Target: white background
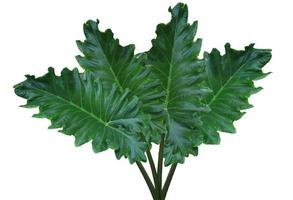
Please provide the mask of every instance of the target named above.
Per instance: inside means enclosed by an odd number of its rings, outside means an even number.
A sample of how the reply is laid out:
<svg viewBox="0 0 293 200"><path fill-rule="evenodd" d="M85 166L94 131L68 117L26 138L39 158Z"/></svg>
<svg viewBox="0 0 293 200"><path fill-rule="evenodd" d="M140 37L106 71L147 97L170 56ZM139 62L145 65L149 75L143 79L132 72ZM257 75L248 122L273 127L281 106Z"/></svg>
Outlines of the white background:
<svg viewBox="0 0 293 200"><path fill-rule="evenodd" d="M93 200L106 199L149 200L151 197L143 179L135 165L131 166L126 159L117 161L112 151L97 154L93 153L89 144L78 148L73 146L73 138L60 134L55 130L47 130L49 120L30 118L38 110L18 108L26 101L14 95L12 86L23 80L25 74L34 74L38 76L46 73L48 66L55 66L57 73L64 67L72 68L78 66L74 56L79 54L74 40L83 39L82 24L88 19L100 19L102 29L111 28L123 45L135 42L137 52L148 50L155 35L155 28L158 23L170 21L170 14L166 11L170 5L174 6L177 1L152 0L138 1L91 0L70 1L52 0L46 1L34 0L1 0L0 5L0 66L1 70L0 89L0 200ZM272 75L256 83L265 89L249 100L255 107L247 111L246 115L236 123L237 135L222 134L222 143L218 146L201 146L199 157L189 157L185 164L178 167L167 200L192 200L293 200L293 171L293 157L292 104L293 68L292 63L293 55L292 6L285 0L272 1L248 0L244 1L228 0L215 1L207 0L197 1L183 1L189 4L190 21L199 20L198 36L203 38L203 50L210 51L214 46L223 52L223 45L229 41L234 48L242 48L252 42L259 48L271 48L273 55L271 62L266 66L265 71L273 71Z"/></svg>

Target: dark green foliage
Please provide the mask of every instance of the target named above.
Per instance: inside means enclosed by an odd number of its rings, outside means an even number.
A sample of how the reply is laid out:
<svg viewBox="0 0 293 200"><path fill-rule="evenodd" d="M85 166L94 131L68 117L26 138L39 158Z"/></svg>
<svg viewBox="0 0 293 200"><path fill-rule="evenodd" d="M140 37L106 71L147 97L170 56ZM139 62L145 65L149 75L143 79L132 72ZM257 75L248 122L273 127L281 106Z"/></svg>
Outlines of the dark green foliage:
<svg viewBox="0 0 293 200"><path fill-rule="evenodd" d="M130 96L138 96L143 103L142 108L145 113L151 114L153 121L151 128L152 132L156 138L152 141L158 141L158 133L162 128L160 122L162 107L158 100L164 93L159 89L160 83L159 79L155 78L148 67L145 64L147 58L145 53L136 55L134 54L135 46L133 45L129 45L124 47L120 45L118 39L114 39L112 31L108 28L105 32L101 32L98 27L99 21L95 22L89 19L84 25L84 33L87 39L83 42L77 40L77 46L84 55L85 56L76 56L76 58L82 68L87 72L93 73L95 77L101 80L105 88L112 87L112 83L116 83L121 93L127 89L130 89Z"/></svg>
<svg viewBox="0 0 293 200"><path fill-rule="evenodd" d="M197 21L190 25L187 21L188 11L186 5L180 5L168 10L172 13L172 20L167 24L158 24L156 32L158 37L152 41L153 46L148 53L149 62L152 66L152 71L161 81L163 90L166 95L162 97L163 106L165 111L164 115L166 127L166 140L164 154L166 165L184 162L184 157L194 153L195 147L202 143L202 136L197 128L201 126L201 121L199 117L200 113L209 111L209 108L201 102L201 98L211 91L207 88L202 86L204 74L204 62L198 59L198 55L200 51L201 43L201 39L194 40L197 28Z"/></svg>
<svg viewBox="0 0 293 200"><path fill-rule="evenodd" d="M50 119L52 124L49 128L62 128L60 131L67 135L74 135L75 139L75 145L79 146L87 142L92 141L93 151L98 152L106 150L110 147L115 150L117 158L123 156L128 157L131 163L142 160L146 160L144 153L146 149L146 145L143 139L142 130L143 132L143 126L149 122L148 117L140 113L141 106L137 97L129 98L129 89L120 94L117 84L113 84L110 88L104 88L100 80L95 78L92 74L80 74L76 68L72 71L66 68L62 71L61 76L56 76L53 69L49 67L49 72L42 77L36 78L33 76L27 76L27 80L15 86L15 91L18 96L28 99L27 104L23 106L28 108L39 107L39 113L33 117L46 118Z"/></svg>
<svg viewBox="0 0 293 200"><path fill-rule="evenodd" d="M211 53L205 53L204 55L206 62L206 82L209 88L211 88L213 92L203 99L210 108L211 112L202 115L201 119L204 124L200 127L205 137L205 143L210 144L218 144L220 141L219 131L231 133L235 133L235 128L233 124L234 121L240 119L244 113L240 111L246 109L253 107L248 102L248 98L253 94L261 90L261 87L255 87L253 81L263 78L269 73L262 73L262 68L271 58L271 50L267 49L256 49L251 45L247 46L245 50L239 51L230 48L230 44L225 44L225 55L221 56L219 51L217 49L213 49Z"/></svg>
<svg viewBox="0 0 293 200"><path fill-rule="evenodd" d="M211 53L205 52L203 58L199 58L202 40L196 37L197 22L188 23L188 10L185 4L179 3L173 8L168 8L172 19L166 24L158 24L156 31L156 38L152 40L152 48L147 52L136 54L134 45L121 46L110 29L103 32L98 27L99 21L88 20L84 25L85 41L77 41L77 45L83 55L76 56L77 61L84 70L83 71L63 69L60 76L55 75L53 68L49 68L49 72L41 77L27 76L26 80L15 86L15 93L19 96L27 99L27 104L22 107L39 108L39 113L33 117L48 118L51 122L50 128L56 128L65 134L74 136L76 147L91 141L94 152L98 153L109 148L113 149L118 159L123 156L129 159L130 163L136 162L144 177L150 189L154 200L164 200L174 173L178 163L184 163L185 157L198 154L198 147L202 144L220 144L220 132L236 133L233 123L244 115L244 110L253 107L247 100L252 95L262 89L254 86L254 81L265 77L269 73L263 73L262 68L271 60L271 51L267 49L255 49L251 44L243 50L232 49L229 44L225 44L225 54L221 55L217 49L213 49ZM150 151L153 143L160 144L158 167L156 170ZM166 166L172 165L166 183L162 186L162 167L163 159ZM153 185L140 161L146 162L148 157L150 163L154 180Z"/></svg>

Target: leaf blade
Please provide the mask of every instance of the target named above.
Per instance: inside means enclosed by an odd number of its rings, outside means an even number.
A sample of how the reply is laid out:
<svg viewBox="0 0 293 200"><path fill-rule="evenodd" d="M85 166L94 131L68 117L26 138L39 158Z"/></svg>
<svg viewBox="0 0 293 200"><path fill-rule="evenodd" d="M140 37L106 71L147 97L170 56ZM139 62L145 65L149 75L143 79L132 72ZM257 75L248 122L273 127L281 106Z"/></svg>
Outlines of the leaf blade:
<svg viewBox="0 0 293 200"><path fill-rule="evenodd" d="M219 131L231 133L235 133L236 130L233 124L233 122L239 119L245 114L240 111L253 107L248 103L248 98L253 94L260 91L261 87L255 87L253 81L263 78L270 73L265 73L261 70L269 61L271 58L271 50L267 49L255 49L252 44L244 48L245 50L238 51L230 47L230 44L225 44L225 53L223 57L217 49L213 49L211 53L205 52L204 56L207 63L207 75L206 84L214 91L204 99L210 107L212 111L208 114L203 114L202 117L203 125L201 129L205 136L205 143L210 144L220 144L220 136L218 132Z"/></svg>
<svg viewBox="0 0 293 200"><path fill-rule="evenodd" d="M85 41L77 41L77 46L83 54L83 56L77 56L76 58L81 67L86 70L87 73L93 73L95 77L99 78L106 87L110 87L114 81L118 85L121 92L130 89L130 96L137 96L143 102L143 112L151 115L153 119L151 125L153 130L157 131L157 132L161 130L161 114L163 109L159 102L159 98L164 95L160 89L160 81L153 76L148 66L145 65L146 57L144 53L136 55L134 53L134 45L123 46L119 44L119 40L114 38L112 31L108 28L105 32L99 31L99 21L88 20L84 25L84 32L86 37Z"/></svg>
<svg viewBox="0 0 293 200"><path fill-rule="evenodd" d="M36 78L33 76L27 76L27 80L15 86L15 93L19 96L27 99L27 103L28 107L39 107L40 112L34 117L49 118L52 124L49 128L62 128L60 131L68 135L73 135L75 138L75 145L79 146L91 141L94 152L99 152L111 148L115 150L117 158L124 156L128 158L131 163L138 161L146 161L144 153L146 149L146 143L141 139L140 132L142 128L144 119L139 112L140 107L138 98L133 98L128 101L128 91L121 95L118 90L118 86L113 85L111 90L104 89L101 82L95 80L93 76L87 74L83 76L75 69L71 71L65 68L62 72L60 76L56 76L53 69L49 67L49 72L42 77ZM110 109L116 104L115 110Z"/></svg>
<svg viewBox="0 0 293 200"><path fill-rule="evenodd" d="M173 9L168 8L172 16L170 22L166 24L159 24L156 31L157 37L152 42L153 46L148 53L148 57L149 61L152 66L153 73L161 80L163 89L167 95L162 98L165 112L165 119L167 132L164 153L165 161L165 165L177 163L183 163L185 158L190 154L195 154L193 146L201 143L202 139L202 135L195 128L201 124L199 117L197 117L200 112L207 112L208 108L201 103L200 99L210 91L201 85L204 73L203 62L198 59L198 55L200 51L201 43L201 39L194 40L197 28L197 21L190 25L188 22L188 10L186 4L178 3Z"/></svg>

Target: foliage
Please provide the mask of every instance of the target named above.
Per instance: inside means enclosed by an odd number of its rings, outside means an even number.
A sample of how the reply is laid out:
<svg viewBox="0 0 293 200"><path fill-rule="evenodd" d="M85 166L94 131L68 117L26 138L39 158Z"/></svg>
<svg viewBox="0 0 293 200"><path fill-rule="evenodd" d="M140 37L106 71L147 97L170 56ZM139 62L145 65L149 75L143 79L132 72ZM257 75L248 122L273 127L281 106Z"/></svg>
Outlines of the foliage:
<svg viewBox="0 0 293 200"><path fill-rule="evenodd" d="M78 69L63 69L60 76L56 75L53 68L49 68L48 73L41 77L37 78L27 75L25 81L15 85L15 93L19 96L27 99L27 104L22 107L33 108L38 107L40 112L33 117L48 118L51 122L50 128L56 128L66 135L73 135L75 139L75 145L79 146L91 141L94 152L98 153L110 148L114 150L117 160L124 156L129 159L130 163L136 163L144 176L154 199L160 200L165 199L168 188L175 170L178 163L184 163L185 157L198 154L198 147L202 144L220 144L220 132L235 133L233 122L241 118L244 110L252 107L247 99L262 88L254 86L254 81L265 77L269 73L265 73L261 70L271 57L270 49L255 49L252 43L243 50L232 49L229 44L225 44L225 54L221 55L218 49L213 49L210 53L204 52L203 58L199 58L202 40L196 37L197 22L188 23L188 10L185 4L179 3L173 8L168 8L172 19L166 24L158 24L156 31L157 37L152 40L152 48L147 52L136 54L134 45L121 46L119 40L114 38L111 30L101 31L98 26L99 21L88 20L84 25L85 41L77 41L77 45L83 55L75 56L82 69L81 73ZM160 145L158 168L155 167L150 151L153 142ZM162 165L164 159L165 166L172 165L167 179L163 187L162 182ZM150 179L141 163L148 160L151 166L154 184Z"/></svg>

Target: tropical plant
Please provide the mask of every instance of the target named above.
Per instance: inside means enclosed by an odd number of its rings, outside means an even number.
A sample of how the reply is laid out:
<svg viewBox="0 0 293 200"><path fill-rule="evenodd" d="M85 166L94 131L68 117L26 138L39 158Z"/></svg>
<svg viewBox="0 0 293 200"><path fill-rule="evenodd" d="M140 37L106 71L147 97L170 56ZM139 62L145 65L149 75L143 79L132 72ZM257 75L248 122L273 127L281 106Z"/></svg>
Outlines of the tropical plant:
<svg viewBox="0 0 293 200"><path fill-rule="evenodd" d="M123 157L128 158L131 164L136 163L146 182L154 200L164 200L178 163L184 163L185 157L192 155L197 156L199 144L220 144L219 132L235 133L233 122L241 118L244 110L253 107L248 102L248 98L253 94L260 91L261 87L255 87L253 81L264 77L269 73L263 73L262 68L271 58L270 49L255 49L252 43L243 50L232 49L229 44L225 44L225 55L221 54L216 48L209 53L205 51L203 58L199 58L202 39L195 39L197 23L188 24L188 10L185 4L179 3L173 8L168 8L172 16L170 22L166 24L159 24L156 31L157 37L153 40L151 49L147 52L135 54L135 45L121 46L110 29L103 32L98 27L99 21L87 21L84 25L85 41L77 41L77 45L83 55L75 57L84 71L63 69L60 76L56 75L53 68L49 68L48 73L41 77L27 75L25 81L15 85L15 94L28 100L23 107L32 108L39 107L39 113L33 117L48 118L51 122L50 128L56 128L66 135L71 135L75 137L75 145L79 146L91 141L93 150L97 153L110 149L114 149L117 159ZM152 144L159 144L158 162L156 167L151 152ZM165 166L171 166L164 185L162 179L163 162ZM149 162L153 180L148 175L142 162Z"/></svg>

